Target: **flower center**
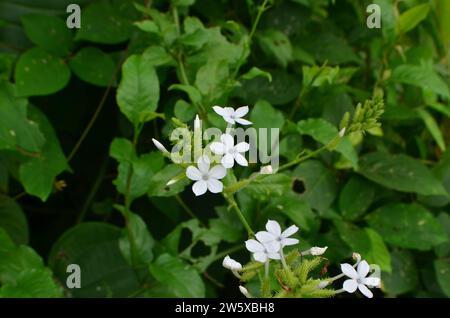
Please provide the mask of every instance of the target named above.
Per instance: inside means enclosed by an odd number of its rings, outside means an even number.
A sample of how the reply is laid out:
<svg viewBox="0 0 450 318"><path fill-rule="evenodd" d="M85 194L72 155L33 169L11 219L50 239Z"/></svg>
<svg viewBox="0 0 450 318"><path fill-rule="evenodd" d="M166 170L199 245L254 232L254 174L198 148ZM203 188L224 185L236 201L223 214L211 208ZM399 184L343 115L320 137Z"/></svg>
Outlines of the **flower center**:
<svg viewBox="0 0 450 318"><path fill-rule="evenodd" d="M208 174L204 174L202 177L202 180L207 181L209 178Z"/></svg>
<svg viewBox="0 0 450 318"><path fill-rule="evenodd" d="M359 276L356 280L357 283L359 284L363 284L363 279L360 277Z"/></svg>

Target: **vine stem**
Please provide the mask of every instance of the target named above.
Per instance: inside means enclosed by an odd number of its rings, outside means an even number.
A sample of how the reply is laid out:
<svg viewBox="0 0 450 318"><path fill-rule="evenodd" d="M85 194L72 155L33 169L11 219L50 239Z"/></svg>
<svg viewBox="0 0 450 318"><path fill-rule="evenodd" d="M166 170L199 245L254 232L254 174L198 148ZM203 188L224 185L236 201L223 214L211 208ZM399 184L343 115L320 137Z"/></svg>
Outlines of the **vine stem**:
<svg viewBox="0 0 450 318"><path fill-rule="evenodd" d="M230 207L233 208L241 222L243 224L247 231L249 237L253 237L254 235L254 233L247 221L245 217L240 209L237 204L232 194L230 195L228 195L224 193L224 197L227 201Z"/></svg>

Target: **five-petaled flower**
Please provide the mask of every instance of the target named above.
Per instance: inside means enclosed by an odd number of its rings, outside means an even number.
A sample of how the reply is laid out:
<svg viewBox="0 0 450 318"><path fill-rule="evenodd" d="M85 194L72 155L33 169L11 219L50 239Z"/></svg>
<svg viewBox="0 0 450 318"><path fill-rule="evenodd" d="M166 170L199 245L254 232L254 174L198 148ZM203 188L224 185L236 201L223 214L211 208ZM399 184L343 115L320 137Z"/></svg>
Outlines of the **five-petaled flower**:
<svg viewBox="0 0 450 318"><path fill-rule="evenodd" d="M245 142L241 142L235 145L234 144L234 138L229 134L222 134L220 138L221 142L215 142L211 143L210 148L212 152L218 155L224 155L221 159L221 164L226 168L233 168L235 160L240 166L248 166L248 162L242 153L249 151L249 144Z"/></svg>
<svg viewBox="0 0 450 318"><path fill-rule="evenodd" d="M292 225L282 232L279 224L277 221L269 220L266 224L266 231L261 231L255 234L257 239L261 242L265 244L273 244L278 247L278 251L285 246L294 245L299 243L299 239L290 238L288 237L296 233L300 229L296 226Z"/></svg>
<svg viewBox="0 0 450 318"><path fill-rule="evenodd" d="M370 267L368 263L364 260L358 264L356 271L349 263L341 264L341 270L346 276L351 278L344 281L343 285L343 289L348 292L352 293L359 289L366 297L371 298L373 297L373 293L369 289L367 286L372 287L378 287L380 284L380 278L374 277L367 277L370 271Z"/></svg>
<svg viewBox="0 0 450 318"><path fill-rule="evenodd" d="M240 107L235 110L231 107L226 107L214 106L213 109L216 113L220 115L224 120L230 124L233 124L238 123L244 125L249 125L253 123L241 117L245 116L248 112L249 110L249 106L244 106Z"/></svg>
<svg viewBox="0 0 450 318"><path fill-rule="evenodd" d="M219 180L225 177L226 173L226 169L221 165L216 165L210 169L210 161L207 156L203 156L198 159L197 166L198 167L190 166L186 169L186 174L188 178L196 182L193 184L192 189L196 196L203 195L208 190L213 193L218 193L222 192L223 188L223 184Z"/></svg>
<svg viewBox="0 0 450 318"><path fill-rule="evenodd" d="M262 263L266 263L269 259L274 259L278 260L281 258L279 252L279 245L277 246L276 244L270 243L264 244L253 239L252 239L245 241L246 249L253 253L253 256L255 260Z"/></svg>

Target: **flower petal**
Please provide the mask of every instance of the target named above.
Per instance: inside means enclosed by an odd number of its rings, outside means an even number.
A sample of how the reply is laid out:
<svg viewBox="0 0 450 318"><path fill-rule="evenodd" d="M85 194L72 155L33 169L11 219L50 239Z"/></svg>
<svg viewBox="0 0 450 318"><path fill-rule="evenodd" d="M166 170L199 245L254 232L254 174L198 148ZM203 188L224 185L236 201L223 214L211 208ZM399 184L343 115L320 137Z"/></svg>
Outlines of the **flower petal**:
<svg viewBox="0 0 450 318"><path fill-rule="evenodd" d="M280 236L281 234L281 228L278 222L273 220L268 220L267 224L266 222L266 227L267 231L271 233L276 236Z"/></svg>
<svg viewBox="0 0 450 318"><path fill-rule="evenodd" d="M207 187L210 192L215 193L219 193L223 191L223 186L222 182L216 179L211 178L207 180Z"/></svg>
<svg viewBox="0 0 450 318"><path fill-rule="evenodd" d="M242 155L238 153L235 153L234 158L234 159L239 165L244 166L248 166L248 162L246 158Z"/></svg>
<svg viewBox="0 0 450 318"><path fill-rule="evenodd" d="M281 249L281 245L279 241L271 241L263 243L263 247L264 246L267 253L279 253L280 249Z"/></svg>
<svg viewBox="0 0 450 318"><path fill-rule="evenodd" d="M233 148L234 144L234 137L229 134L222 134L220 138L220 139L225 146L225 149L228 150L232 148Z"/></svg>
<svg viewBox="0 0 450 318"><path fill-rule="evenodd" d="M299 240L298 239L290 238L283 238L281 241L281 245L284 246L286 246L295 245L299 243Z"/></svg>
<svg viewBox="0 0 450 318"><path fill-rule="evenodd" d="M264 252L265 250L264 246L259 242L253 239L250 239L245 242L245 243L247 250L253 253L260 252Z"/></svg>
<svg viewBox="0 0 450 318"><path fill-rule="evenodd" d="M236 151L240 153L247 152L250 148L250 147L249 143L245 142L242 142L238 143L235 147Z"/></svg>
<svg viewBox="0 0 450 318"><path fill-rule="evenodd" d="M351 293L355 292L358 286L358 285L356 281L357 280L349 279L345 281L344 281L343 285L343 289L348 292Z"/></svg>
<svg viewBox="0 0 450 318"><path fill-rule="evenodd" d="M281 237L284 238L286 238L296 233L299 229L296 225L293 225L289 227L281 233Z"/></svg>
<svg viewBox="0 0 450 318"><path fill-rule="evenodd" d="M200 181L197 181L193 184L192 189L195 195L198 196L203 195L207 190L207 185L206 181L202 180L198 180Z"/></svg>
<svg viewBox="0 0 450 318"><path fill-rule="evenodd" d="M280 254L278 253L268 253L267 256L271 259L280 260L281 258Z"/></svg>
<svg viewBox="0 0 450 318"><path fill-rule="evenodd" d="M186 170L186 176L191 180L197 181L202 179L202 174L200 171L200 170L193 166L189 166Z"/></svg>
<svg viewBox="0 0 450 318"><path fill-rule="evenodd" d="M235 125L233 124L235 124L235 120L229 116L223 116L223 118L227 123Z"/></svg>
<svg viewBox="0 0 450 318"><path fill-rule="evenodd" d="M248 112L249 111L249 107L247 106L243 106L238 108L235 110L235 116L237 117L241 117L245 116Z"/></svg>
<svg viewBox="0 0 450 318"><path fill-rule="evenodd" d="M233 113L231 111L230 113L229 107L223 107L217 106L213 106L213 109L218 115L223 116L229 116Z"/></svg>
<svg viewBox="0 0 450 318"><path fill-rule="evenodd" d="M234 165L234 156L228 153L224 156L223 156L221 160L221 165L222 163L223 167L229 169L233 167Z"/></svg>
<svg viewBox="0 0 450 318"><path fill-rule="evenodd" d="M266 243L269 242L274 241L278 238L271 233L264 231L260 231L256 233L255 236L258 241L262 243Z"/></svg>
<svg viewBox="0 0 450 318"><path fill-rule="evenodd" d="M197 164L198 168L202 174L204 174L208 173L210 165L210 161L208 157L207 156L203 156L199 158Z"/></svg>
<svg viewBox="0 0 450 318"><path fill-rule="evenodd" d="M209 177L215 179L220 179L224 178L227 172L227 170L221 165L215 165L209 172Z"/></svg>
<svg viewBox="0 0 450 318"><path fill-rule="evenodd" d="M373 297L373 293L363 284L358 284L358 288L362 294L368 298L372 298Z"/></svg>
<svg viewBox="0 0 450 318"><path fill-rule="evenodd" d="M243 125L250 125L253 123L245 119L241 118L235 118L235 121L240 124Z"/></svg>
<svg viewBox="0 0 450 318"><path fill-rule="evenodd" d="M357 267L357 271L360 278L362 278L366 277L370 270L370 267L366 260L364 260L360 262Z"/></svg>
<svg viewBox="0 0 450 318"><path fill-rule="evenodd" d="M350 264L346 263L342 264L341 265L341 269L344 274L350 278L355 279L356 279L359 277L356 271Z"/></svg>
<svg viewBox="0 0 450 318"><path fill-rule="evenodd" d="M212 142L209 146L212 152L218 155L223 155L225 152L225 147L223 143L219 142Z"/></svg>
<svg viewBox="0 0 450 318"><path fill-rule="evenodd" d="M379 287L380 285L380 278L376 277L367 277L362 280L364 284L370 287Z"/></svg>
<svg viewBox="0 0 450 318"><path fill-rule="evenodd" d="M253 254L254 259L259 262L264 263L267 261L267 254L263 252L257 252Z"/></svg>

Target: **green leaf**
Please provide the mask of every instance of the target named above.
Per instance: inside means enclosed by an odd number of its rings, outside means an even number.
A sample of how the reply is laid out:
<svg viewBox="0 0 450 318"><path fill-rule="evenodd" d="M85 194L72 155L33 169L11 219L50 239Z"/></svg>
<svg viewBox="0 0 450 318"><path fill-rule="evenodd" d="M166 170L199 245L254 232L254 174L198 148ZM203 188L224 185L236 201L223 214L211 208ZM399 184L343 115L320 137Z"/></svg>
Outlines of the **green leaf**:
<svg viewBox="0 0 450 318"><path fill-rule="evenodd" d="M275 196L280 196L286 192L290 190L292 179L285 174L278 173L278 174L267 175L260 179L254 181L248 185L247 190L255 197L263 201Z"/></svg>
<svg viewBox="0 0 450 318"><path fill-rule="evenodd" d="M274 58L276 62L285 68L292 59L292 46L289 39L283 32L273 29L269 29L259 33L257 37L258 42L262 49L269 58Z"/></svg>
<svg viewBox="0 0 450 318"><path fill-rule="evenodd" d="M154 240L150 234L145 223L139 215L130 212L127 216L127 228L123 229L121 237L119 241L119 246L122 254L130 265L149 265L153 258L153 252Z"/></svg>
<svg viewBox="0 0 450 318"><path fill-rule="evenodd" d="M38 153L45 142L45 138L36 122L32 121L28 118L27 109L27 99L15 97L15 87L6 83L4 84L0 84L0 149L9 149L23 151L33 153Z"/></svg>
<svg viewBox="0 0 450 318"><path fill-rule="evenodd" d="M194 4L196 0L171 0L171 3L175 6L190 6Z"/></svg>
<svg viewBox="0 0 450 318"><path fill-rule="evenodd" d="M430 10L430 4L425 2L424 4L418 5L402 13L399 17L397 24L397 30L399 34L403 34L408 32L415 28L418 24L426 18Z"/></svg>
<svg viewBox="0 0 450 318"><path fill-rule="evenodd" d="M337 194L337 187L336 178L332 171L327 168L319 160L309 160L300 164L293 172L292 176L298 179L304 183L305 190L301 195L309 204L312 208L322 212L328 209L333 202Z"/></svg>
<svg viewBox="0 0 450 318"><path fill-rule="evenodd" d="M99 1L91 4L85 8L83 8L82 15L82 26L78 31L76 35L76 40L86 40L92 42L106 44L117 44L128 40L132 31L132 24L119 14L118 9L108 2L104 1Z"/></svg>
<svg viewBox="0 0 450 318"><path fill-rule="evenodd" d="M226 87L226 83L228 79L229 75L229 69L227 65L224 61L214 61L203 65L205 66L200 67L196 75L195 85L198 89L202 95L206 97L206 100L212 102L219 99L225 91Z"/></svg>
<svg viewBox="0 0 450 318"><path fill-rule="evenodd" d="M142 58L147 62L156 67L164 65L173 64L174 62L173 58L167 52L163 47L159 46L149 46L142 54Z"/></svg>
<svg viewBox="0 0 450 318"><path fill-rule="evenodd" d="M45 136L46 142L39 156L30 158L20 166L19 173L19 178L27 193L38 197L44 202L52 192L55 179L58 175L69 168L67 162L66 158L62 150L54 130L50 123L42 112L37 108L33 106L29 110L30 119L38 124Z"/></svg>
<svg viewBox="0 0 450 318"><path fill-rule="evenodd" d="M406 293L412 291L417 285L419 281L418 278L418 272L417 267L415 263L413 255L410 251L404 250L396 250L391 253L392 265L392 273L383 273L382 276L383 289L390 295L398 295Z"/></svg>
<svg viewBox="0 0 450 318"><path fill-rule="evenodd" d="M122 113L135 125L140 124L140 118L144 112L154 112L157 107L159 99L159 81L154 67L139 55L133 55L126 60L122 68L122 78L117 93L117 102Z"/></svg>
<svg viewBox="0 0 450 318"><path fill-rule="evenodd" d="M139 29L145 32L159 34L159 29L155 22L151 20L145 20L143 21L139 21L134 23Z"/></svg>
<svg viewBox="0 0 450 318"><path fill-rule="evenodd" d="M14 241L17 244L27 244L29 235L28 230L28 226L26 217L21 208L20 205L10 198L0 195L0 227L6 230L9 235Z"/></svg>
<svg viewBox="0 0 450 318"><path fill-rule="evenodd" d="M304 135L309 135L315 140L325 145L329 144L332 141L338 136L338 129L330 123L323 119L309 119L298 122L297 127L300 133ZM345 158L351 162L353 167L357 168L358 164L358 156L350 141L349 137L343 137L340 141L335 150L342 154Z"/></svg>
<svg viewBox="0 0 450 318"><path fill-rule="evenodd" d="M62 297L62 289L54 281L50 270L46 269L36 269L26 269L19 274L14 284L5 283L0 289L0 298L57 298Z"/></svg>
<svg viewBox="0 0 450 318"><path fill-rule="evenodd" d="M437 217L438 220L442 225L447 234L447 241L435 247L435 251L437 255L442 257L445 256L450 255L450 217L448 213L442 212Z"/></svg>
<svg viewBox="0 0 450 318"><path fill-rule="evenodd" d="M78 51L76 55L70 60L69 65L75 74L81 79L91 84L101 86L108 86L112 82L116 67L112 58L101 50L95 47L86 47Z"/></svg>
<svg viewBox="0 0 450 318"><path fill-rule="evenodd" d="M446 258L448 259L444 259L436 260L434 263L435 270L436 272L436 276L440 287L447 297L450 297L450 259Z"/></svg>
<svg viewBox="0 0 450 318"><path fill-rule="evenodd" d="M422 108L418 108L417 111L419 115L419 116L424 122L427 128L439 147L442 151L445 151L446 147L443 136L439 127L436 121L432 115L429 112Z"/></svg>
<svg viewBox="0 0 450 318"><path fill-rule="evenodd" d="M253 127L257 129L261 128L265 128L269 129L273 128L277 128L281 129L284 125L285 121L284 116L282 112L276 109L268 102L264 100L259 100L254 106L251 111L250 118L253 124Z"/></svg>
<svg viewBox="0 0 450 318"><path fill-rule="evenodd" d="M30 40L35 44L49 52L61 56L65 56L70 53L72 46L72 32L66 25L65 21L55 16L33 14L22 16L21 19L25 32Z"/></svg>
<svg viewBox="0 0 450 318"><path fill-rule="evenodd" d="M160 196L165 197L172 196L183 191L186 186L190 181L186 178L184 178L174 184L170 186L167 186L167 182L185 173L184 169L174 164L170 164L165 166L162 170L158 172L151 178L150 183L148 194L150 196Z"/></svg>
<svg viewBox="0 0 450 318"><path fill-rule="evenodd" d="M319 66L313 65L315 66L303 66L302 70L303 74L303 87L319 87L325 84L332 84L335 80L339 73L339 67L333 67Z"/></svg>
<svg viewBox="0 0 450 318"><path fill-rule="evenodd" d="M434 1L436 8L435 12L438 20L440 37L443 46L445 51L448 52L450 40L450 20L447 18L450 14L450 3L445 0L436 0Z"/></svg>
<svg viewBox="0 0 450 318"><path fill-rule="evenodd" d="M196 109L190 104L185 101L180 99L176 103L174 107L174 113L177 118L184 122L187 122L193 119L196 113Z"/></svg>
<svg viewBox="0 0 450 318"><path fill-rule="evenodd" d="M356 176L352 176L348 182L346 183L341 192L339 198L339 204L340 212L345 219L352 220L356 220L361 217L365 213L372 203L375 197L375 187L371 183L360 177Z"/></svg>
<svg viewBox="0 0 450 318"><path fill-rule="evenodd" d="M272 80L272 75L268 72L262 70L257 67L252 67L249 71L241 76L242 79L247 80L254 79L252 78L259 77L264 77L268 79L270 83Z"/></svg>
<svg viewBox="0 0 450 318"><path fill-rule="evenodd" d="M39 48L32 48L21 55L15 69L15 78L18 96L31 96L50 95L62 89L68 84L70 77L70 71L69 69L62 59L52 55Z"/></svg>
<svg viewBox="0 0 450 318"><path fill-rule="evenodd" d="M425 195L448 195L442 184L436 178L427 167L414 159L404 154L394 155L378 152L374 152L366 155L360 158L360 168L359 172L367 178L388 188L404 192L413 192Z"/></svg>
<svg viewBox="0 0 450 318"><path fill-rule="evenodd" d="M417 204L403 204L399 203L386 205L373 212L368 216L367 220L371 226L380 233L386 242L393 246L421 250L428 250L437 245L446 241L448 238L442 226L432 214L423 207Z"/></svg>
<svg viewBox="0 0 450 318"><path fill-rule="evenodd" d="M169 87L169 91L172 90L179 90L184 92L187 93L189 98L193 104L197 104L201 103L202 97L200 92L196 87L187 85L178 84L174 84Z"/></svg>
<svg viewBox="0 0 450 318"><path fill-rule="evenodd" d="M410 65L404 64L395 68L393 72L390 80L395 82L417 86L422 88L428 90L447 98L450 98L450 93L448 85L444 82L440 76L431 68L426 66Z"/></svg>
<svg viewBox="0 0 450 318"><path fill-rule="evenodd" d="M139 282L136 274L123 257L119 248L119 239L121 235L121 229L105 223L82 223L70 229L64 233L52 247L49 258L49 264L60 281L65 282L67 278L66 268L70 264L78 264L81 269L81 288L70 290L74 297L126 297L139 288Z"/></svg>
<svg viewBox="0 0 450 318"><path fill-rule="evenodd" d="M164 254L159 256L155 263L151 264L149 268L151 273L156 280L167 287L173 296L171 297L190 298L200 298L205 296L205 286L200 276L196 270L189 265L178 258L175 257L168 254Z"/></svg>

